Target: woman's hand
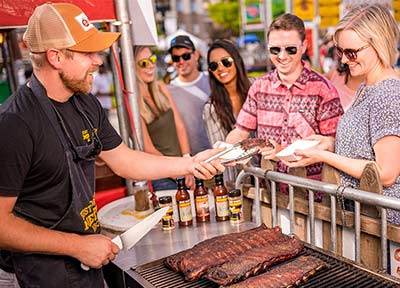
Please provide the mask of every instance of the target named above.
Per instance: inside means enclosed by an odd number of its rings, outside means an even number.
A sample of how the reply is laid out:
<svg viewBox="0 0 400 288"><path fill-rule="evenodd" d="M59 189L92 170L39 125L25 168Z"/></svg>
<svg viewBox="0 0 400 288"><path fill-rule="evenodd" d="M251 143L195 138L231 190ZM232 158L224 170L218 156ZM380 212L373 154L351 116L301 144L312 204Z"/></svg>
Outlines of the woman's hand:
<svg viewBox="0 0 400 288"><path fill-rule="evenodd" d="M295 168L296 167L303 167L308 166L312 164L320 162L324 162L325 158L325 157L329 151L321 150L318 148L310 148L312 149L299 150L295 150L294 155L301 157L301 159L297 161L292 161L290 162L282 160L283 163L289 167Z"/></svg>

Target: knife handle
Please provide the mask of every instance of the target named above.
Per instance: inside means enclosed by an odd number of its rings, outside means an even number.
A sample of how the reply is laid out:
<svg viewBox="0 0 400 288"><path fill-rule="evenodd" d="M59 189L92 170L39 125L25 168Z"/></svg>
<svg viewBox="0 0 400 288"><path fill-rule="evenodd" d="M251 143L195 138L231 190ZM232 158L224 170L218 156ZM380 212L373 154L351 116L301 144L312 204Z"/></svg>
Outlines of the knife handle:
<svg viewBox="0 0 400 288"><path fill-rule="evenodd" d="M122 242L120 237L118 236L114 238L113 237L112 242L115 244L121 249L123 248ZM85 271L89 271L90 269L90 267L82 263L81 264L81 268Z"/></svg>

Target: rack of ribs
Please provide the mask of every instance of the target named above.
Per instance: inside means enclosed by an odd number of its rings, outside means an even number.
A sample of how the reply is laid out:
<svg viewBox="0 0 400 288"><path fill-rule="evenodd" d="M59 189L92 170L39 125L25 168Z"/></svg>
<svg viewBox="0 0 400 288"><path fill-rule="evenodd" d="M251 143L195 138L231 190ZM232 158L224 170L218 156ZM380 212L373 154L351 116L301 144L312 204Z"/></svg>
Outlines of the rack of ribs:
<svg viewBox="0 0 400 288"><path fill-rule="evenodd" d="M249 249L232 260L221 265L210 269L205 276L208 279L220 285L226 285L243 280L260 273L264 271L269 267L275 264L292 258L302 251L303 247L302 242L295 238L292 238L279 244L275 244L268 243L260 247Z"/></svg>
<svg viewBox="0 0 400 288"><path fill-rule="evenodd" d="M235 233L213 238L209 240L204 244L199 244L194 247L181 258L178 264L179 270L185 275L185 279L189 281L194 281L198 279L211 268L222 264L236 257L249 249L262 246L268 243L278 244L287 240L289 236L284 235L279 227L275 227L271 229L257 229L249 230L250 233Z"/></svg>
<svg viewBox="0 0 400 288"><path fill-rule="evenodd" d="M179 266L182 259L186 258L190 258L192 254L194 254L198 251L202 250L203 248L207 247L216 241L224 241L224 240L232 237L236 237L240 235L244 235L252 233L256 233L260 231L268 229L264 223L261 226L248 230L236 233L218 236L205 240L197 244L191 248L184 250L176 254L170 256L166 258L164 264L172 270L176 272L180 272Z"/></svg>
<svg viewBox="0 0 400 288"><path fill-rule="evenodd" d="M264 273L241 282L228 286L230 288L276 288L291 287L299 284L303 281L305 281L319 270L327 267L328 266L324 261L312 256L300 256L292 261L278 266Z"/></svg>

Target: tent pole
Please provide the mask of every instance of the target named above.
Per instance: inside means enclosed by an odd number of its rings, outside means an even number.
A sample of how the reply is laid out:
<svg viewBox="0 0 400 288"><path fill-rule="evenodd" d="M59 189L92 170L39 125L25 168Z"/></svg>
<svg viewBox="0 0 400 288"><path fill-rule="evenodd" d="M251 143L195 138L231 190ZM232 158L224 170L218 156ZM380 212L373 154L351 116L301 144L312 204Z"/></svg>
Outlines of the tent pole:
<svg viewBox="0 0 400 288"><path fill-rule="evenodd" d="M119 65L118 66L121 67L120 55L119 53L120 47L118 41L113 44L113 49L116 55L116 59L113 57L111 57L111 61L112 65L111 65L114 77L114 88L116 98L117 108L117 113L120 133L123 141L126 145L132 148L133 147L132 142L129 141L129 135L131 130L131 126L130 126L126 108L121 84L118 78L118 74L116 62L117 61ZM126 179L127 193L129 195L133 195L133 180L129 179ZM110 26L110 31L117 32L116 26L112 23Z"/></svg>
<svg viewBox="0 0 400 288"><path fill-rule="evenodd" d="M141 126L137 85L135 75L136 74L134 62L132 38L131 25L128 13L127 0L115 0L115 7L117 19L120 23L120 32L122 33L120 41L121 51L121 59L126 91L127 90L133 92L128 94L129 104L135 126L131 130L138 136L133 138L133 145L135 150L143 150L144 148L143 138ZM131 133L127 132L128 127L126 119L126 111L122 108L118 110L118 116L119 120L126 124L122 124L127 135L124 135L124 143L129 144L128 135ZM133 195L133 191L132 187L133 181L128 178L126 182L128 191L128 195ZM132 148L132 144L127 146Z"/></svg>
<svg viewBox="0 0 400 288"><path fill-rule="evenodd" d="M115 0L115 7L118 21L120 21L120 32L122 33L120 41L121 47L121 59L126 90L131 92L128 95L130 109L132 113L133 119L135 125L134 129L137 136L134 140L134 148L137 150L143 150L143 138L141 126L139 106L138 93L137 85L135 76L136 72L134 62L133 49L132 32L130 28L131 22L129 18L126 0Z"/></svg>

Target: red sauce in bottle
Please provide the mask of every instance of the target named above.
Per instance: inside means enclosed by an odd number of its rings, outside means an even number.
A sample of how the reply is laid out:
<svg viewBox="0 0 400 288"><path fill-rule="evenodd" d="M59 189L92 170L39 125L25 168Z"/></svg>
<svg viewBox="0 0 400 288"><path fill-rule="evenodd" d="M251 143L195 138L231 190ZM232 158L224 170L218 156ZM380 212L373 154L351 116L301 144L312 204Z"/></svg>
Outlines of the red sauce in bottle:
<svg viewBox="0 0 400 288"><path fill-rule="evenodd" d="M188 192L185 185L185 179L184 177L180 177L176 179L177 187L177 191L175 196L178 209L179 219L179 225L182 226L188 226L193 224L193 220L191 206L190 194Z"/></svg>
<svg viewBox="0 0 400 288"><path fill-rule="evenodd" d="M229 220L229 207L228 196L228 192L225 186L224 185L223 174L219 174L214 177L215 179L215 186L213 191L214 195L216 216L216 220L219 221L225 221Z"/></svg>
<svg viewBox="0 0 400 288"><path fill-rule="evenodd" d="M207 190L204 186L203 180L196 178L195 179L196 187L194 191L195 206L196 214L196 218L197 222L205 222L210 221L210 214L209 205L208 194Z"/></svg>

